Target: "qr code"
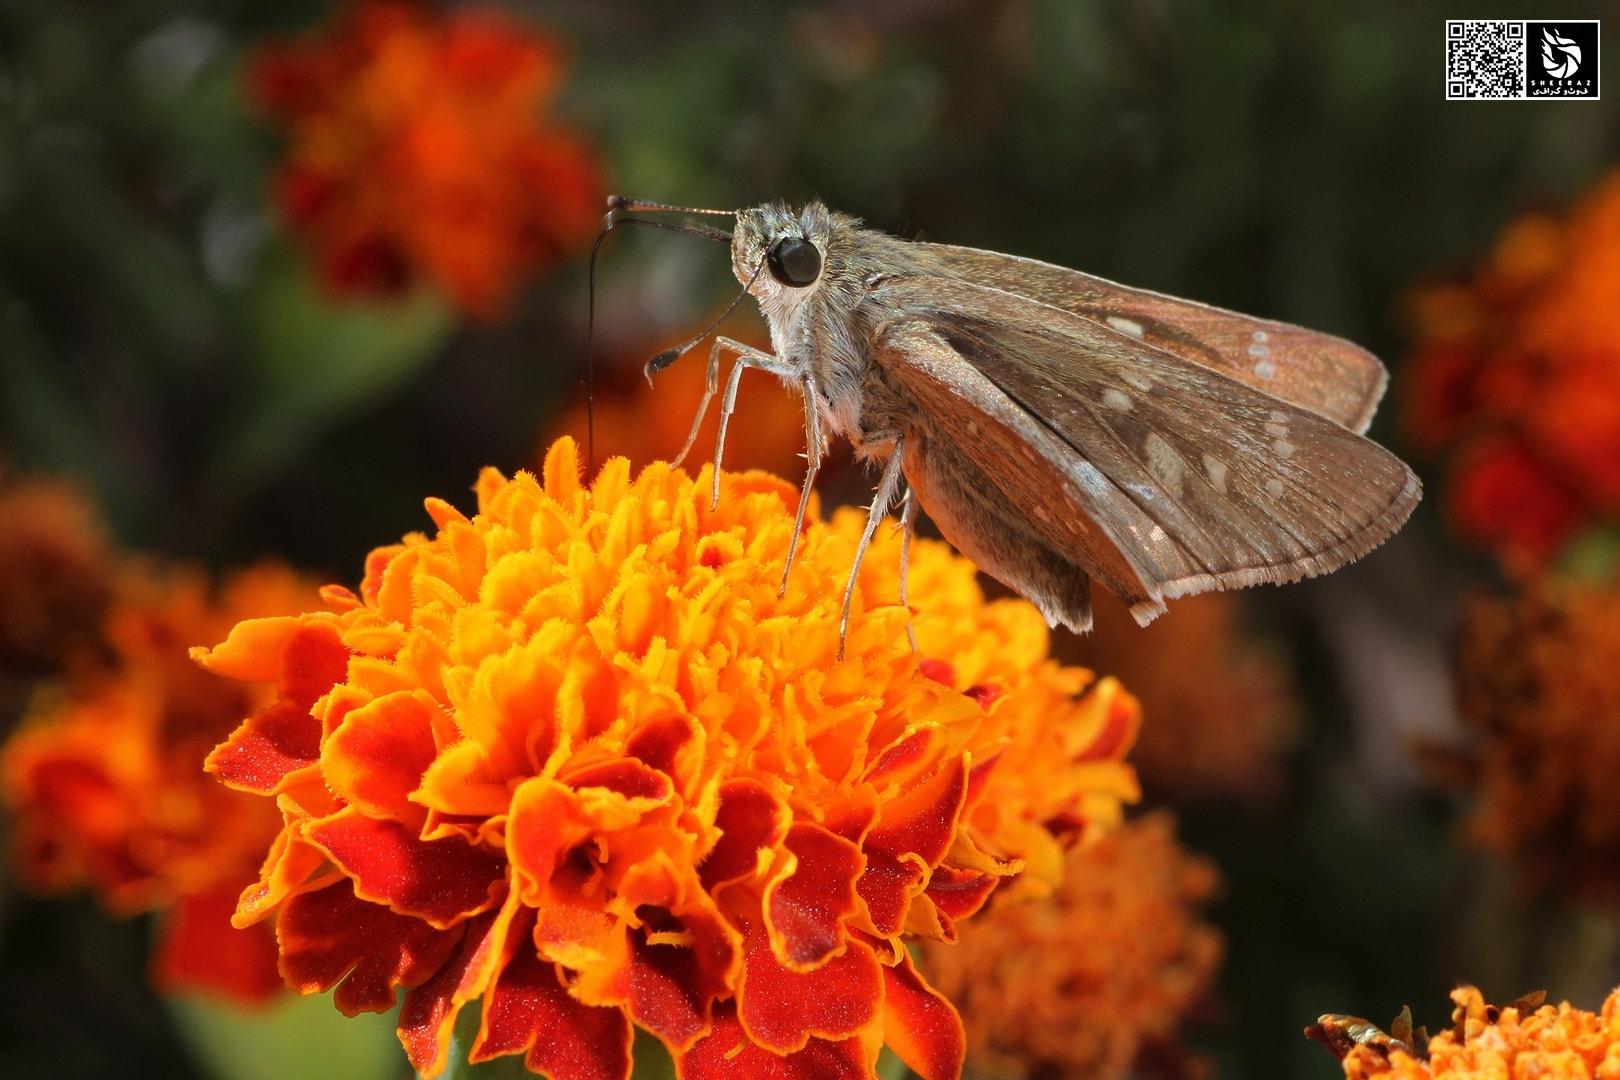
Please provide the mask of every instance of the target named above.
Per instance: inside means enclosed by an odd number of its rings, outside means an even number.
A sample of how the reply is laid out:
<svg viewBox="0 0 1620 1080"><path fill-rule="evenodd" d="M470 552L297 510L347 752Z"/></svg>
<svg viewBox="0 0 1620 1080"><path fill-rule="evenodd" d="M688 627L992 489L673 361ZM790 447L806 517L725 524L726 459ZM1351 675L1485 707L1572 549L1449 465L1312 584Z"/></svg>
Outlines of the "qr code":
<svg viewBox="0 0 1620 1080"><path fill-rule="evenodd" d="M1521 21L1495 20L1453 20L1447 22L1446 73L1447 98L1519 99L1524 97L1527 66L1525 23Z"/></svg>

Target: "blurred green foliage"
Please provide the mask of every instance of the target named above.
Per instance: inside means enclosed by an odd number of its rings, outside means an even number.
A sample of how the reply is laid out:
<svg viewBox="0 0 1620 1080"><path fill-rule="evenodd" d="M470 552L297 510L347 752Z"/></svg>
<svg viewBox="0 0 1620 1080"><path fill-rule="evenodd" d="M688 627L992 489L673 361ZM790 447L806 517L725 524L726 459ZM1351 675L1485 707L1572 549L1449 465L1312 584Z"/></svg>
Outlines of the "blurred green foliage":
<svg viewBox="0 0 1620 1080"><path fill-rule="evenodd" d="M1567 201L1617 160L1617 115L1611 103L1447 103L1443 86L1443 20L1460 13L1436 0L912 0L824 3L567 1L507 5L564 35L576 65L560 111L599 143L617 189L640 197L719 207L815 196L891 231L1023 254L1349 336L1398 361L1402 289L1479 251L1513 212ZM243 101L241 63L260 39L318 23L326 3L0 0L0 452L13 470L70 473L89 480L126 543L224 564L275 551L336 580L353 582L365 550L425 524L420 499L464 492L483 463L517 469L578 380L584 267L564 265L532 288L501 325L457 325L441 300L419 292L398 303L342 304L319 295L297 245L276 223L265 196L278 145ZM1349 702L1356 687L1335 622L1352 599L1389 641L1421 640L1443 657L1451 597L1478 569L1449 550L1427 508L1395 543L1340 582L1255 595L1256 620L1289 651L1308 706L1307 737L1290 762L1292 786L1280 805L1182 807L1183 835L1222 862L1229 892L1216 914L1231 942L1219 1011L1195 1038L1229 1077L1333 1077L1333 1062L1298 1032L1324 1010L1386 1017L1410 1001L1422 1023L1441 1025L1454 979L1547 979L1553 992L1620 974L1577 916L1516 906L1507 883L1455 851L1456 808L1401 774L1380 773ZM0 1010L0 1073L8 1077L181 1076L191 1069L142 984L139 929L99 927L83 907L11 898L0 939L0 1000L29 1004ZM734 285L719 251L678 237L615 236L600 267L598 320L608 357L632 362L687 333ZM1528 930L1571 934L1578 976L1533 947ZM1533 5L1480 2L1468 17L1527 17ZM1560 17L1600 17L1612 8L1571 0ZM1485 984L1501 1000L1532 987Z"/></svg>

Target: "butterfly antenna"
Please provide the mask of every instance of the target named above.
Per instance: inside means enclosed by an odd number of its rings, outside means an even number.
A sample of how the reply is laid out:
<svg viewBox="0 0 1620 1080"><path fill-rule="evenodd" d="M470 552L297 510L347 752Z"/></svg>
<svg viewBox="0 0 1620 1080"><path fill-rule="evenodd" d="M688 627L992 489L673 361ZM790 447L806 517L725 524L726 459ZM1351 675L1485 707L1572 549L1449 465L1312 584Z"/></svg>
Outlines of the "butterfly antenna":
<svg viewBox="0 0 1620 1080"><path fill-rule="evenodd" d="M636 199L612 194L608 199L609 212L621 211L632 212L642 211L692 213L729 216L736 217L741 211L685 207Z"/></svg>

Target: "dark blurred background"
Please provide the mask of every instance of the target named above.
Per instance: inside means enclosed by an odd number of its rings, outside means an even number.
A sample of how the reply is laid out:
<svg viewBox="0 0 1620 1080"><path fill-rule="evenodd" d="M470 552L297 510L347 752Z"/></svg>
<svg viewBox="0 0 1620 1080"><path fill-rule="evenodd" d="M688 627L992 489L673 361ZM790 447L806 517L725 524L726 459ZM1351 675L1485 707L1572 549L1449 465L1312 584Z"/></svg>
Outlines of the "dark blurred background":
<svg viewBox="0 0 1620 1080"><path fill-rule="evenodd" d="M555 112L597 147L612 191L717 208L814 197L898 234L1007 251L1350 337L1389 361L1400 397L1401 298L1414 283L1467 262L1516 212L1566 204L1617 159L1613 103L1454 103L1443 94L1444 19L1536 16L1535 5L1384 0L932 0L807 4L570 2L504 5L565 41L573 68ZM0 453L11 473L75 476L90 486L123 544L226 566L277 553L325 580L356 582L366 550L427 524L420 500L433 493L463 504L479 466L526 467L578 395L585 303L583 252L553 265L496 321L463 320L433 296L339 302L318 293L267 192L281 142L244 97L244 62L259 41L319 25L334 9L322 3L0 0ZM1516 895L1503 868L1456 845L1458 807L1420 773L1411 746L1452 733L1448 672L1459 594L1491 579L1491 565L1461 553L1427 504L1402 534L1358 565L1322 581L1244 594L1244 625L1288 670L1299 697L1294 736L1267 796L1173 799L1147 786L1146 803L1177 802L1184 842L1218 860L1227 885L1213 916L1229 940L1219 996L1189 1037L1226 1078L1334 1077L1338 1066L1299 1032L1322 1012L1357 1012L1383 1023L1406 1002L1433 1028L1445 1025L1449 986L1472 979L1498 1002L1539 986L1591 1008L1620 977L1611 922L1584 909L1552 913ZM102 924L89 901L38 902L5 885L0 917L0 1073L19 1076L185 1076L195 1072L142 980L143 927ZM620 230L605 245L597 280L598 363L631 365L695 330L736 289L719 246L648 230ZM1556 14L1574 18L1620 17L1614 6L1569 0ZM1372 434L1400 448L1388 407Z"/></svg>

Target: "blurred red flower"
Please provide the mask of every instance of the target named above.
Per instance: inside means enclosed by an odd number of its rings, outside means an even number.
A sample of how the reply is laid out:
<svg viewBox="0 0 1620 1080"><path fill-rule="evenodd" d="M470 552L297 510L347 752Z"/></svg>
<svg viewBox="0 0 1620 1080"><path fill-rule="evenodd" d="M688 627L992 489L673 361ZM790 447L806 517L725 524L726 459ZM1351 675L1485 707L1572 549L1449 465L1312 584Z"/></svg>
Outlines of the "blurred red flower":
<svg viewBox="0 0 1620 1080"><path fill-rule="evenodd" d="M1465 280L1420 288L1410 302L1418 343L1403 375L1408 388L1405 421L1410 437L1421 449L1449 455L1447 504L1455 527L1467 537L1516 557L1544 560L1581 526L1620 519L1620 306L1620 175L1614 173L1563 218L1531 213L1506 227L1487 259Z"/></svg>
<svg viewBox="0 0 1620 1080"><path fill-rule="evenodd" d="M586 240L603 206L599 168L585 139L548 122L544 114L561 84L564 66L558 41L493 10L468 9L440 15L404 1L365 0L305 39L262 48L250 70L253 97L287 134L286 156L275 182L277 202L287 221L315 252L328 285L338 292L399 292L420 277L441 288L470 316L498 316L522 277Z"/></svg>

